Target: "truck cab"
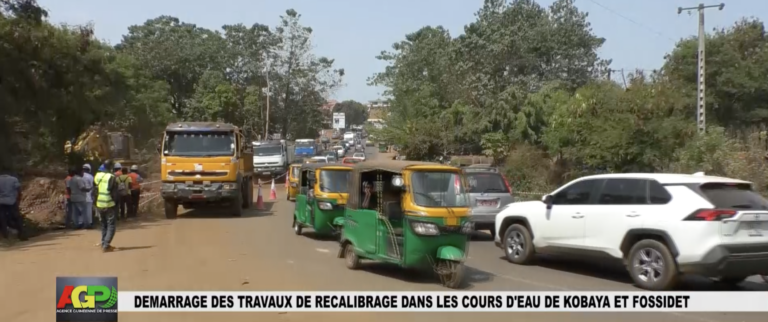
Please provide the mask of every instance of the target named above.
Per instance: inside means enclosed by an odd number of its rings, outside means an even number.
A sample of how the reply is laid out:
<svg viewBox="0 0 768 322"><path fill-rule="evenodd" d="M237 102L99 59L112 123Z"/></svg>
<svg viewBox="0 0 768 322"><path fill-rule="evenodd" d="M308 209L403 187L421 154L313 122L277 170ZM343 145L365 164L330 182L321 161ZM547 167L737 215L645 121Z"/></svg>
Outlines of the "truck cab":
<svg viewBox="0 0 768 322"><path fill-rule="evenodd" d="M243 209L250 208L253 202L253 156L250 145L246 143L240 128L230 124L213 122L183 122L169 124L164 133L161 151L161 172L163 184L161 191L161 195L165 203L165 214L168 219L176 219L178 206L182 205L186 209L214 206L223 206L231 215L241 216Z"/></svg>
<svg viewBox="0 0 768 322"><path fill-rule="evenodd" d="M294 151L294 155L298 158L298 157L303 158L308 158L317 155L317 145L313 139L299 139L295 141Z"/></svg>
<svg viewBox="0 0 768 322"><path fill-rule="evenodd" d="M257 176L264 176L273 177L282 175L286 173L288 165L287 154L287 146L285 140L273 140L269 141L256 141L252 143L254 156L253 159L253 163Z"/></svg>

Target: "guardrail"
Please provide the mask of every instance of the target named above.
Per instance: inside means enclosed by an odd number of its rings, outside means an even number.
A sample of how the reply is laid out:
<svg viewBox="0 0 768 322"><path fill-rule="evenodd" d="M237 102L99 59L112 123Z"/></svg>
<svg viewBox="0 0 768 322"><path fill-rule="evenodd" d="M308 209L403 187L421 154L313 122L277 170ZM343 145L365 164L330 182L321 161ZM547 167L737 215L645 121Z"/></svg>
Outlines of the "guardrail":
<svg viewBox="0 0 768 322"><path fill-rule="evenodd" d="M21 214L37 211L55 209L64 209L65 205L65 197L63 194L52 197L28 200L22 201L20 208ZM150 202L157 199L160 195L160 192L148 192L141 194L142 199L139 204L139 207L144 207ZM150 185L157 184L163 182L160 180L156 180L154 181L144 182L139 185L143 188Z"/></svg>

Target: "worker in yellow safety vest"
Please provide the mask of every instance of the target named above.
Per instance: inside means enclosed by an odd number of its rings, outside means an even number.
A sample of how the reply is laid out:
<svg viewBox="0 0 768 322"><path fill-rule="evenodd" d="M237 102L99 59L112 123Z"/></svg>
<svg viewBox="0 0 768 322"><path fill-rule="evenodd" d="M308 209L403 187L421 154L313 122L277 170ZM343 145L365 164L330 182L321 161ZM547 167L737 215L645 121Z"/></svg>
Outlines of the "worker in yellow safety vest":
<svg viewBox="0 0 768 322"><path fill-rule="evenodd" d="M97 189L96 207L97 207L102 229L100 246L104 252L109 252L115 250L110 244L114 236L116 229L117 214L116 209L117 191L115 177L108 168L107 164L99 166L98 172L94 177L94 185Z"/></svg>

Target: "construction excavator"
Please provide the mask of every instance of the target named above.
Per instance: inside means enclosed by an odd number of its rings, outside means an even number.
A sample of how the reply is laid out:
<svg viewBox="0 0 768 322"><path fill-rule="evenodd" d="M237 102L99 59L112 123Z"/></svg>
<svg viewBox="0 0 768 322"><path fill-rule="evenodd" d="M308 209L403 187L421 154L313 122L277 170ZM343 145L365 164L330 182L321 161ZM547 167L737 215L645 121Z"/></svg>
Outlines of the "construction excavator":
<svg viewBox="0 0 768 322"><path fill-rule="evenodd" d="M121 163L122 167L128 167L137 164L136 156L134 152L134 143L133 138L130 134L123 132L109 132L97 126L93 126L75 139L66 142L64 148L66 156L75 153L82 156L86 162L93 163L100 163L106 160L110 160Z"/></svg>

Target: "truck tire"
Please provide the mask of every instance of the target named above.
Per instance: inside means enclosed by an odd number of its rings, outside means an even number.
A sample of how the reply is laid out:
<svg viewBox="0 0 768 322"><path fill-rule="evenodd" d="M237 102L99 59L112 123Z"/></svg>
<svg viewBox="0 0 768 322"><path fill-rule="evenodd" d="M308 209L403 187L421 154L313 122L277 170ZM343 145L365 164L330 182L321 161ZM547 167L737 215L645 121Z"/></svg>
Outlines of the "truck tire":
<svg viewBox="0 0 768 322"><path fill-rule="evenodd" d="M232 216L238 217L242 216L243 208L243 189L241 186L236 198L232 203L231 206Z"/></svg>
<svg viewBox="0 0 768 322"><path fill-rule="evenodd" d="M246 186L244 190L246 194L243 199L244 199L243 209L249 209L252 207L253 203L253 185L251 184L251 180L247 180L246 182Z"/></svg>
<svg viewBox="0 0 768 322"><path fill-rule="evenodd" d="M164 210L166 219L176 219L177 217L178 210L178 206L174 201L170 201L166 200L165 202L164 200Z"/></svg>

